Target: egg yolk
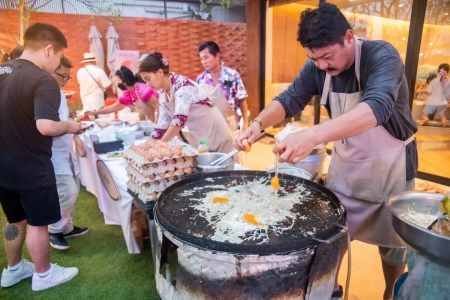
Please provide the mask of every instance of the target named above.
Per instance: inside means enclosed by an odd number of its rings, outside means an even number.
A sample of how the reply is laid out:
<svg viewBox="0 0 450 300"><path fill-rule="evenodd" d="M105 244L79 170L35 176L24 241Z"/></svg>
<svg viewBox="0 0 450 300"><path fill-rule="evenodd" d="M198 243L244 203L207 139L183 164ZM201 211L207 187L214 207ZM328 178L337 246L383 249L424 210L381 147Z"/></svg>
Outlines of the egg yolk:
<svg viewBox="0 0 450 300"><path fill-rule="evenodd" d="M264 224L260 223L257 221L256 220L254 215L249 214L245 214L243 217L244 220L251 224L260 226L264 226Z"/></svg>
<svg viewBox="0 0 450 300"><path fill-rule="evenodd" d="M220 197L214 197L213 199L213 203L227 203L229 201L228 198Z"/></svg>
<svg viewBox="0 0 450 300"><path fill-rule="evenodd" d="M251 146L248 142L247 140L243 140L242 143L244 147L244 151L246 152L250 152L251 150Z"/></svg>
<svg viewBox="0 0 450 300"><path fill-rule="evenodd" d="M275 191L276 190L279 188L279 180L278 176L274 176L271 181L271 184Z"/></svg>

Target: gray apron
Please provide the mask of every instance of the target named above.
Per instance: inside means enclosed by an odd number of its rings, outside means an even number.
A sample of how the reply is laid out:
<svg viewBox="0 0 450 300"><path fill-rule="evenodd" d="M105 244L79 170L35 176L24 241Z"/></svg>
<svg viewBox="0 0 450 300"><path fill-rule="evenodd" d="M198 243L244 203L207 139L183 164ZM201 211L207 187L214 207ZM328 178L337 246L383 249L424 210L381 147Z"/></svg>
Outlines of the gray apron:
<svg viewBox="0 0 450 300"><path fill-rule="evenodd" d="M404 142L391 136L383 126L377 126L362 134L339 141L335 141L327 178L327 187L335 193L343 204L347 212L347 220L351 238L375 245L397 248L405 247L404 243L396 233L392 225L391 215L384 203L384 199L391 194L402 192L406 190L406 155L405 146L414 140L414 135ZM363 92L360 85L360 64L362 40L355 38L355 72L359 87L359 92L349 94L332 92L330 75L326 75L321 104L326 104L328 94L330 98L331 117L335 118L357 105L360 101Z"/></svg>
<svg viewBox="0 0 450 300"><path fill-rule="evenodd" d="M189 134L185 136L190 145L196 148L198 148L200 141L206 141L209 152L216 152L227 153L233 151L233 135L228 125L226 120L217 107L211 107L206 105L196 104L191 104L189 109L188 116L185 126L187 126L189 130ZM167 94L165 92L162 99L173 114L175 113L175 101L171 95L170 100L166 101Z"/></svg>
<svg viewBox="0 0 450 300"><path fill-rule="evenodd" d="M224 115L228 122L231 130L234 134L237 130L237 114L231 107L223 92L220 84L213 86L204 83L204 82L200 84L200 86L206 94L210 100L214 102L215 105L223 115Z"/></svg>

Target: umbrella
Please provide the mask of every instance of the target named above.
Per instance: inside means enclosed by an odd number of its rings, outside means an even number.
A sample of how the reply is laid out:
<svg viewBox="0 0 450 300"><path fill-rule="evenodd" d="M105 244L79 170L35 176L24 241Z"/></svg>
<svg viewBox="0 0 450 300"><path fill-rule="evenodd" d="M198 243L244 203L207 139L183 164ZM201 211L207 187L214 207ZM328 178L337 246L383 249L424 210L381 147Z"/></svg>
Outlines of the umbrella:
<svg viewBox="0 0 450 300"><path fill-rule="evenodd" d="M100 33L95 25L91 25L88 37L90 41L90 52L95 54L96 58L96 65L104 69L104 57L103 46L101 42L101 37L102 37Z"/></svg>
<svg viewBox="0 0 450 300"><path fill-rule="evenodd" d="M120 50L118 39L119 37L114 27L111 22L106 35L107 43L107 65L110 71L109 79L110 78L114 83L115 79L115 54L116 50ZM114 93L116 93L116 84L113 84L112 87Z"/></svg>

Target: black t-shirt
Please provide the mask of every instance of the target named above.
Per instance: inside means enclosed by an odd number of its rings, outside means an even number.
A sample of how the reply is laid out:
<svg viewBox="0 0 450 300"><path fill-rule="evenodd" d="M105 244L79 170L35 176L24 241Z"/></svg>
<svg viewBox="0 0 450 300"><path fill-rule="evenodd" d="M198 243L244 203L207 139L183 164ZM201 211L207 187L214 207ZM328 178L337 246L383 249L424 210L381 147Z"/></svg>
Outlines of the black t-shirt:
<svg viewBox="0 0 450 300"><path fill-rule="evenodd" d="M49 187L56 183L51 157L52 137L41 135L36 126L36 119L46 119L54 121L60 121L58 111L60 103L60 90L56 81L52 76L28 60L18 59L13 61L0 65L0 187L16 190L24 190L39 189Z"/></svg>

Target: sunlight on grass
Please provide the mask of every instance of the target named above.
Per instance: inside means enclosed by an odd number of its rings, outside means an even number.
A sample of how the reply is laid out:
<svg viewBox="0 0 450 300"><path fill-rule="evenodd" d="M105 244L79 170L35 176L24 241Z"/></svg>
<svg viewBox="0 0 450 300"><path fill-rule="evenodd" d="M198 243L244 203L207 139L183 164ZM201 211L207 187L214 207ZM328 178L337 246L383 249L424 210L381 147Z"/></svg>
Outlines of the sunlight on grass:
<svg viewBox="0 0 450 300"><path fill-rule="evenodd" d="M71 248L65 251L61 251L51 248L51 262L66 267L79 267L79 275L72 280L59 286L38 292L32 292L31 287L31 279L27 279L10 288L0 288L0 299L4 300L31 299L78 299L159 299L154 282L153 265L151 259L151 249L149 240L145 240L143 253L136 255L128 253L121 226L105 225L102 213L100 212L96 198L82 187L78 198L74 216L74 224L78 226L87 226L91 230L85 235L68 239ZM3 239L1 239L0 256L0 267L7 268ZM3 233L6 222L5 214L0 210L0 226ZM30 260L29 253L24 246L23 257Z"/></svg>

